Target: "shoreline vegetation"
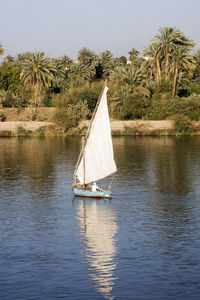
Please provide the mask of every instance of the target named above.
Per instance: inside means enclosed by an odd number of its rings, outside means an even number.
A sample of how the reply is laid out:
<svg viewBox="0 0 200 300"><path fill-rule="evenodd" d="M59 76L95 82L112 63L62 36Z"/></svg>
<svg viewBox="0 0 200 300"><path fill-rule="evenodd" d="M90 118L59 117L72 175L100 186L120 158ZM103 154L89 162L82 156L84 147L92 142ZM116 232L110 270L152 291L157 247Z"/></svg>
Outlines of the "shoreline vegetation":
<svg viewBox="0 0 200 300"><path fill-rule="evenodd" d="M56 123L53 118L56 110L55 108L42 108L38 109L38 113L43 117L43 121L27 121L25 117L30 111L25 111L19 112L14 108L6 108L2 110L8 121L0 122L0 137L23 136L34 136L38 137L51 136L80 136L85 135L90 121L86 120L80 121L78 125L67 130L65 130L65 126ZM192 121L184 123L182 119L178 123L174 120L118 120L110 119L112 136L142 136L146 135L153 136L168 136L173 135L177 136L184 135L200 135L200 121Z"/></svg>
<svg viewBox="0 0 200 300"><path fill-rule="evenodd" d="M128 57L124 56L116 57L108 50L98 54L87 48L83 48L78 52L77 61L73 61L69 56L65 55L59 58L51 58L43 52L27 52L18 54L14 57L10 55L5 56L3 47L0 43L0 54L5 57L0 65L0 136L33 136L83 135L94 110L100 92L106 79L109 88L108 95L108 104L111 120L112 135L200 135L200 49L196 49L195 42L186 37L183 32L174 27L162 27L158 31L141 53L133 47L128 53Z"/></svg>

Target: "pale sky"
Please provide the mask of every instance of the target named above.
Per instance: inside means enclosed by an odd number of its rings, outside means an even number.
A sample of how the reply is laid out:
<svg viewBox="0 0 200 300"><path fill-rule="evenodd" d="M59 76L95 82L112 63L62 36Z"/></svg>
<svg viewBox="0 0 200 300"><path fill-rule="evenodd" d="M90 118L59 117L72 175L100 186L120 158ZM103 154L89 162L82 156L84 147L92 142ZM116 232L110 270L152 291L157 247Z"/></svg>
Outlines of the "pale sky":
<svg viewBox="0 0 200 300"><path fill-rule="evenodd" d="M198 49L200 46L200 0L0 0L0 42L3 46L6 55L14 55L28 51L43 51L47 55L54 57L59 57L63 55L67 55L76 60L78 51L84 47L88 48L99 54L104 51L109 50L117 57L123 55L128 57L128 53L133 47L142 52L143 48L149 45L150 41L157 32L159 27L170 26L175 27L182 31L188 38L193 39L196 43Z"/></svg>

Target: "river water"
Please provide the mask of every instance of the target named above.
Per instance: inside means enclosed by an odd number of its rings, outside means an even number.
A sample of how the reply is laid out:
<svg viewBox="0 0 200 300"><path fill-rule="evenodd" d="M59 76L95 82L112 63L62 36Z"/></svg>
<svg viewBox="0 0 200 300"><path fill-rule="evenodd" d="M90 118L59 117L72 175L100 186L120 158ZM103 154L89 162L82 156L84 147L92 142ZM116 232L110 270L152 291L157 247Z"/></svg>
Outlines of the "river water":
<svg viewBox="0 0 200 300"><path fill-rule="evenodd" d="M74 168L81 146L81 140L77 138L0 138L0 300L87 299L177 299L200 299L200 137L114 137L113 140L116 162L118 170L113 182L113 200L89 200L73 197L71 187ZM100 183L107 186L112 178L106 178Z"/></svg>

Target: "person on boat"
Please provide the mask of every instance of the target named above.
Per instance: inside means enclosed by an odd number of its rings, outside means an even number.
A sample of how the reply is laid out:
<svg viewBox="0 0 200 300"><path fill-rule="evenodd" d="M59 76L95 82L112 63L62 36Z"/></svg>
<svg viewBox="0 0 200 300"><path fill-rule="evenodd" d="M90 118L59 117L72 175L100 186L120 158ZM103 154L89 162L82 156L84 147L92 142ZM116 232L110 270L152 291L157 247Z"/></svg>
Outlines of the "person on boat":
<svg viewBox="0 0 200 300"><path fill-rule="evenodd" d="M97 191L97 186L95 181L92 185L92 191L95 192Z"/></svg>

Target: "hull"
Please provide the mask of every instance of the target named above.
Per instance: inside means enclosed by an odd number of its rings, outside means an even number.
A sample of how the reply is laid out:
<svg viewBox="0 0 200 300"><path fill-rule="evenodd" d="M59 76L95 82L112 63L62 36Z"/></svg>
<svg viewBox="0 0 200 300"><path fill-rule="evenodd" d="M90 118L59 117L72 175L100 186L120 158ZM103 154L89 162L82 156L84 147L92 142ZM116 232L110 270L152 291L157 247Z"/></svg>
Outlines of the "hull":
<svg viewBox="0 0 200 300"><path fill-rule="evenodd" d="M105 191L98 191L94 192L90 190L86 190L78 188L73 188L73 193L74 191L75 196L80 197L97 198L111 198L110 193L109 193Z"/></svg>

